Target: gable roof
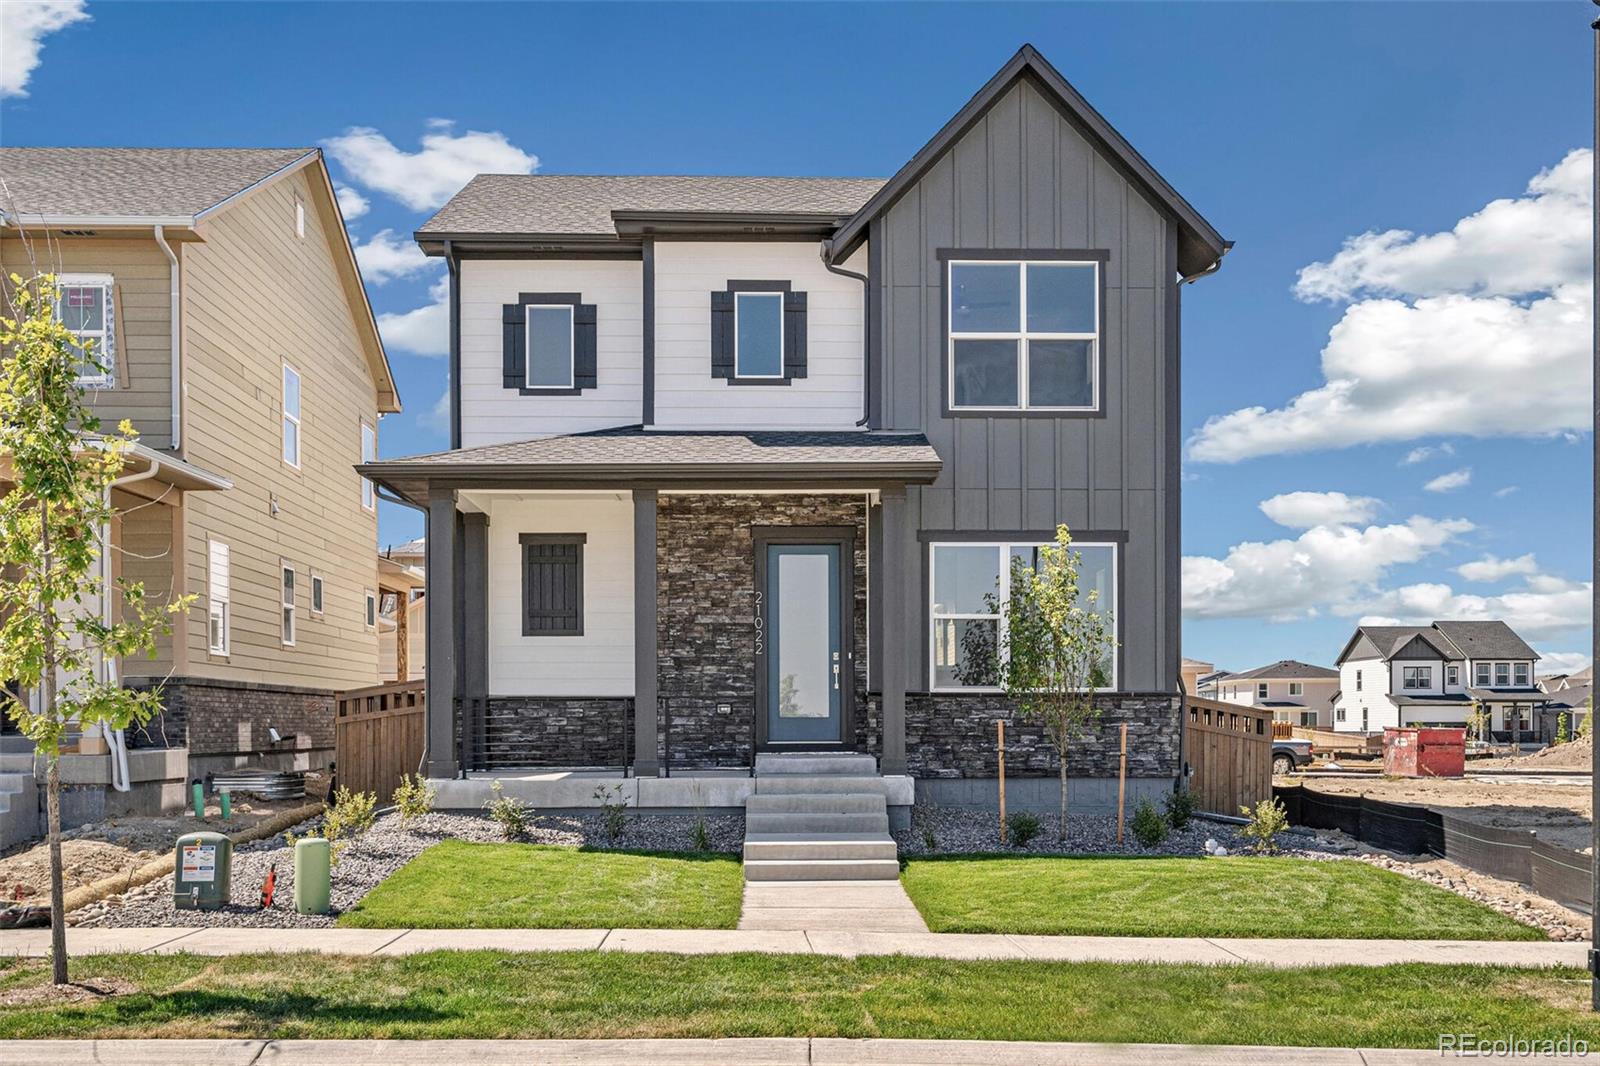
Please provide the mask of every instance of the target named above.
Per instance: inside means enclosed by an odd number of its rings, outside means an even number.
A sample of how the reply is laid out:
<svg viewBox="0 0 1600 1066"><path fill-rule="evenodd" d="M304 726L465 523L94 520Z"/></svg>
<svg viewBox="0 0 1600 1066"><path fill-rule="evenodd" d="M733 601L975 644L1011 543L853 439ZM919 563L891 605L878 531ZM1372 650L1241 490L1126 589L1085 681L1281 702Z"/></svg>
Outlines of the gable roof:
<svg viewBox="0 0 1600 1066"><path fill-rule="evenodd" d="M1275 663L1248 671L1228 675L1226 680L1330 680L1337 679L1339 675L1336 670L1293 660L1281 660Z"/></svg>
<svg viewBox="0 0 1600 1066"><path fill-rule="evenodd" d="M950 149L990 109L1018 79L1029 78L1120 170L1175 220L1179 228L1178 263L1182 275L1195 276L1213 268L1231 246L1049 62L1030 44L1026 44L879 190L840 229L830 242L831 256L836 262L848 257L865 239L869 222L884 213Z"/></svg>
<svg viewBox="0 0 1600 1066"><path fill-rule="evenodd" d="M1455 660L1461 657L1429 626L1407 626L1361 625L1349 640L1336 662L1341 663L1358 656L1350 654L1358 647L1369 647L1376 656L1386 661L1393 658L1414 641L1419 640L1435 654L1428 656L1446 660Z"/></svg>
<svg viewBox="0 0 1600 1066"><path fill-rule="evenodd" d="M1482 621L1437 621L1427 626L1361 625L1348 642L1336 662L1342 663L1348 659L1371 656L1351 654L1354 650L1370 648L1372 653L1386 661L1397 658L1438 658L1448 661L1489 658L1538 660L1540 656L1502 620Z"/></svg>
<svg viewBox="0 0 1600 1066"><path fill-rule="evenodd" d="M1437 621L1432 625L1468 659L1496 658L1537 660L1541 657L1502 620L1483 621Z"/></svg>

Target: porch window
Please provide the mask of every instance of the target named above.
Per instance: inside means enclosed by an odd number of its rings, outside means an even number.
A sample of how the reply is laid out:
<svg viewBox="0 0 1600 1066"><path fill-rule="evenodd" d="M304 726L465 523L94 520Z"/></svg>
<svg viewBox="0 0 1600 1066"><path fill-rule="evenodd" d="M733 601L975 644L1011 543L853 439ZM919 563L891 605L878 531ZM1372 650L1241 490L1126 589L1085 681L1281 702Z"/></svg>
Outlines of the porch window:
<svg viewBox="0 0 1600 1066"><path fill-rule="evenodd" d="M583 634L583 550L587 535L579 533L566 534L521 534L519 538L523 559L523 635L536 637L557 636L579 636Z"/></svg>
<svg viewBox="0 0 1600 1066"><path fill-rule="evenodd" d="M229 546L223 542L208 539L208 650L212 654L225 656L229 654L231 635L231 583Z"/></svg>
<svg viewBox="0 0 1600 1066"><path fill-rule="evenodd" d="M1300 719L1299 724L1303 727L1316 727L1318 723L1318 715L1316 711L1302 711L1299 717Z"/></svg>
<svg viewBox="0 0 1600 1066"><path fill-rule="evenodd" d="M1403 689L1426 689L1431 688L1431 667L1403 667Z"/></svg>
<svg viewBox="0 0 1600 1066"><path fill-rule="evenodd" d="M62 274L60 278L57 306L60 322L76 336L80 368L76 378L79 385L94 388L111 387L115 382L115 349L113 279L110 274Z"/></svg>
<svg viewBox="0 0 1600 1066"><path fill-rule="evenodd" d="M1530 668L1528 663L1519 662L1514 665L1515 686L1519 687L1528 687L1530 683Z"/></svg>
<svg viewBox="0 0 1600 1066"><path fill-rule="evenodd" d="M1039 543L946 543L930 544L930 685L936 691L991 690L998 688L1001 650L1010 590L1009 578L1013 559L1031 567L1037 566ZM1072 548L1082 556L1079 578L1080 597L1095 593L1095 611L1110 618L1117 606L1116 543L1074 543ZM1119 651L1113 650L1110 661L1103 665L1100 688L1116 689Z"/></svg>

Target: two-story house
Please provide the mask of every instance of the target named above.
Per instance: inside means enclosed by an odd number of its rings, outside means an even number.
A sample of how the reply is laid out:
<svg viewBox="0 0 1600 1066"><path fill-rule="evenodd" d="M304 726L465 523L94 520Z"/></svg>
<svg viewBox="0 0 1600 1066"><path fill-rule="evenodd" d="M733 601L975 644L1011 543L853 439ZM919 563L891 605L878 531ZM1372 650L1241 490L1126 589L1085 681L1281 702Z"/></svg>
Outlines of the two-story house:
<svg viewBox="0 0 1600 1066"><path fill-rule="evenodd" d="M1006 719L1011 804L1054 806L1053 755L1036 724L1020 722L998 688L996 661L1009 566L1070 525L1083 560L1082 577L1119 636L1098 728L1072 750L1074 805L1114 804L1118 725L1129 723L1131 794L1169 790L1179 772L1179 286L1215 270L1229 245L1039 54L1026 46L889 180L797 177L478 176L418 230L420 247L449 264L452 450L363 466L362 472L427 513L429 776L501 776L523 767L628 767L643 805L664 804L656 775L721 768L761 774L822 752L913 782L919 802L994 803L995 719Z"/></svg>
<svg viewBox="0 0 1600 1066"><path fill-rule="evenodd" d="M1225 674L1210 681L1217 699L1246 706L1271 709L1275 721L1305 727L1328 727L1332 724L1334 696L1338 693L1340 673L1336 670L1292 660L1283 660L1245 672Z"/></svg>
<svg viewBox="0 0 1600 1066"><path fill-rule="evenodd" d="M1338 656L1339 690L1334 699L1334 730L1377 733L1386 727L1422 725L1465 726L1477 707L1488 713L1487 731L1494 739L1516 743L1534 743L1553 739L1540 712L1548 697L1534 683L1538 654L1503 621L1437 621L1427 626L1360 625Z"/></svg>
<svg viewBox="0 0 1600 1066"><path fill-rule="evenodd" d="M197 604L160 643L155 657L105 665L127 686L162 686L164 713L126 741L133 747L187 748L189 778L242 761L315 766L331 755L333 693L378 681L376 490L354 468L375 457L380 416L399 409L399 399L320 150L227 149L0 148L0 267L6 275L57 274L62 321L93 345L82 381L103 424L130 418L142 436L112 499L119 511L104 558L112 576L142 581L154 603L193 593Z"/></svg>

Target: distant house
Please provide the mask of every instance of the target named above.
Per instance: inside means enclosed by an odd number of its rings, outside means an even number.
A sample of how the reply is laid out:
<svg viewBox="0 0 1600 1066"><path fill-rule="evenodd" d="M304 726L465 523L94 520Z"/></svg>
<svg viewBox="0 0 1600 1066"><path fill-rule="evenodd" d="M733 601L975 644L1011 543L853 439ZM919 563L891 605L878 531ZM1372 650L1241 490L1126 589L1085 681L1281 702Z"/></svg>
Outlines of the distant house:
<svg viewBox="0 0 1600 1066"><path fill-rule="evenodd" d="M1185 657L1181 660L1180 669L1180 675L1185 693L1192 695L1199 695L1199 684L1201 679L1217 672L1214 664L1199 660Z"/></svg>
<svg viewBox="0 0 1600 1066"><path fill-rule="evenodd" d="M1593 669L1592 665L1575 672L1543 675L1538 678L1537 687L1549 694L1582 687L1587 688L1593 685Z"/></svg>
<svg viewBox="0 0 1600 1066"><path fill-rule="evenodd" d="M1216 698L1226 702L1271 710L1275 720L1305 727L1326 727L1332 724L1334 698L1339 692L1339 671L1294 660L1281 660L1272 664L1244 672L1223 675L1210 683L1217 693Z"/></svg>
<svg viewBox="0 0 1600 1066"><path fill-rule="evenodd" d="M1550 697L1533 684L1538 654L1503 621L1439 621L1427 626L1360 626L1338 657L1340 691L1334 702L1334 730L1371 733L1392 725L1466 725L1477 704L1489 713L1488 730L1496 741L1535 744L1553 739L1555 715L1545 712Z"/></svg>
<svg viewBox="0 0 1600 1066"><path fill-rule="evenodd" d="M380 682L420 681L426 674L426 600L425 593L424 542L419 539L403 545L393 546L381 553L378 560L379 595L377 620Z"/></svg>

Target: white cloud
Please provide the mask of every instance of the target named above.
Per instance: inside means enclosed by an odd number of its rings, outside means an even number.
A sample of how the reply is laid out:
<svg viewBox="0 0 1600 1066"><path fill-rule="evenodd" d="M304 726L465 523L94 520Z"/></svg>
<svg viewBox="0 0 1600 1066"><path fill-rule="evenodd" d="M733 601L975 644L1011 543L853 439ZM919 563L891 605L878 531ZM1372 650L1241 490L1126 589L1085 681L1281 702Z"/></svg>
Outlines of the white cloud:
<svg viewBox="0 0 1600 1066"><path fill-rule="evenodd" d="M1375 586L1393 566L1415 562L1475 528L1471 521L1414 516L1402 523L1361 528L1344 523L1310 528L1294 540L1238 543L1222 558L1187 556L1182 559L1183 609L1189 617L1263 617L1277 621L1313 617L1325 609L1347 614L1372 595Z"/></svg>
<svg viewBox="0 0 1600 1066"><path fill-rule="evenodd" d="M1513 559L1502 559L1491 555L1457 567L1456 572L1465 579L1477 582L1495 582L1514 575L1533 575L1538 573L1538 567L1533 554L1529 553Z"/></svg>
<svg viewBox="0 0 1600 1066"><path fill-rule="evenodd" d="M1513 485L1508 485L1495 490L1493 495L1497 498L1505 498L1519 491L1519 486Z"/></svg>
<svg viewBox="0 0 1600 1066"><path fill-rule="evenodd" d="M1423 487L1425 491L1440 493L1450 492L1467 486L1471 483L1472 472L1470 468L1463 468L1437 476L1425 483Z"/></svg>
<svg viewBox="0 0 1600 1066"><path fill-rule="evenodd" d="M1304 268L1294 289L1298 297L1350 302L1321 352L1323 383L1273 410L1258 405L1211 418L1188 441L1190 459L1230 463L1251 457L1447 435L1544 437L1591 426L1589 191L1592 154L1580 149L1531 180L1526 197L1495 201L1446 232L1420 236L1401 230L1353 237L1333 259Z"/></svg>
<svg viewBox="0 0 1600 1066"><path fill-rule="evenodd" d="M324 142L330 154L361 185L387 194L413 210L437 208L479 173L530 173L538 167L538 158L512 145L502 132L471 131L453 135L451 121L431 119L418 152L404 152L378 131L369 127L354 127Z"/></svg>
<svg viewBox="0 0 1600 1066"><path fill-rule="evenodd" d="M335 190L337 201L345 221L350 222L366 214L370 208L370 201L358 191L348 186L339 185Z"/></svg>
<svg viewBox="0 0 1600 1066"><path fill-rule="evenodd" d="M1538 672L1543 675L1554 674L1568 674L1576 672L1590 665L1593 656L1587 652L1553 652L1540 650L1541 659L1537 665Z"/></svg>
<svg viewBox="0 0 1600 1066"><path fill-rule="evenodd" d="M409 277L429 268L432 263L413 240L396 237L393 231L388 228L381 230L366 241L355 245L354 250L364 278L368 283L379 284L398 278Z"/></svg>
<svg viewBox="0 0 1600 1066"><path fill-rule="evenodd" d="M430 303L406 312L380 314L377 319L380 333L386 346L425 356L446 356L449 350L449 338L448 277L440 277L429 289Z"/></svg>
<svg viewBox="0 0 1600 1066"><path fill-rule="evenodd" d="M44 37L67 26L91 18L85 10L85 0L9 0L0 4L0 98L27 95L26 87L32 73L39 66Z"/></svg>
<svg viewBox="0 0 1600 1066"><path fill-rule="evenodd" d="M1548 638L1589 628L1591 623L1593 586L1547 575L1530 578L1526 587L1490 597L1456 592L1443 583L1415 583L1383 593L1366 602L1361 621L1365 623L1425 624L1438 619L1467 620L1500 619L1526 639Z"/></svg>
<svg viewBox="0 0 1600 1066"><path fill-rule="evenodd" d="M1452 456L1456 453L1454 446L1448 442L1433 446L1421 446L1411 449L1401 461L1401 465L1414 465L1424 461L1436 455L1445 456Z"/></svg>
<svg viewBox="0 0 1600 1066"><path fill-rule="evenodd" d="M1354 524L1370 521L1376 513L1381 501L1371 497L1350 496L1341 492L1322 492L1301 491L1277 495L1260 503L1259 507L1273 522L1295 529L1308 529L1318 526L1337 524Z"/></svg>

